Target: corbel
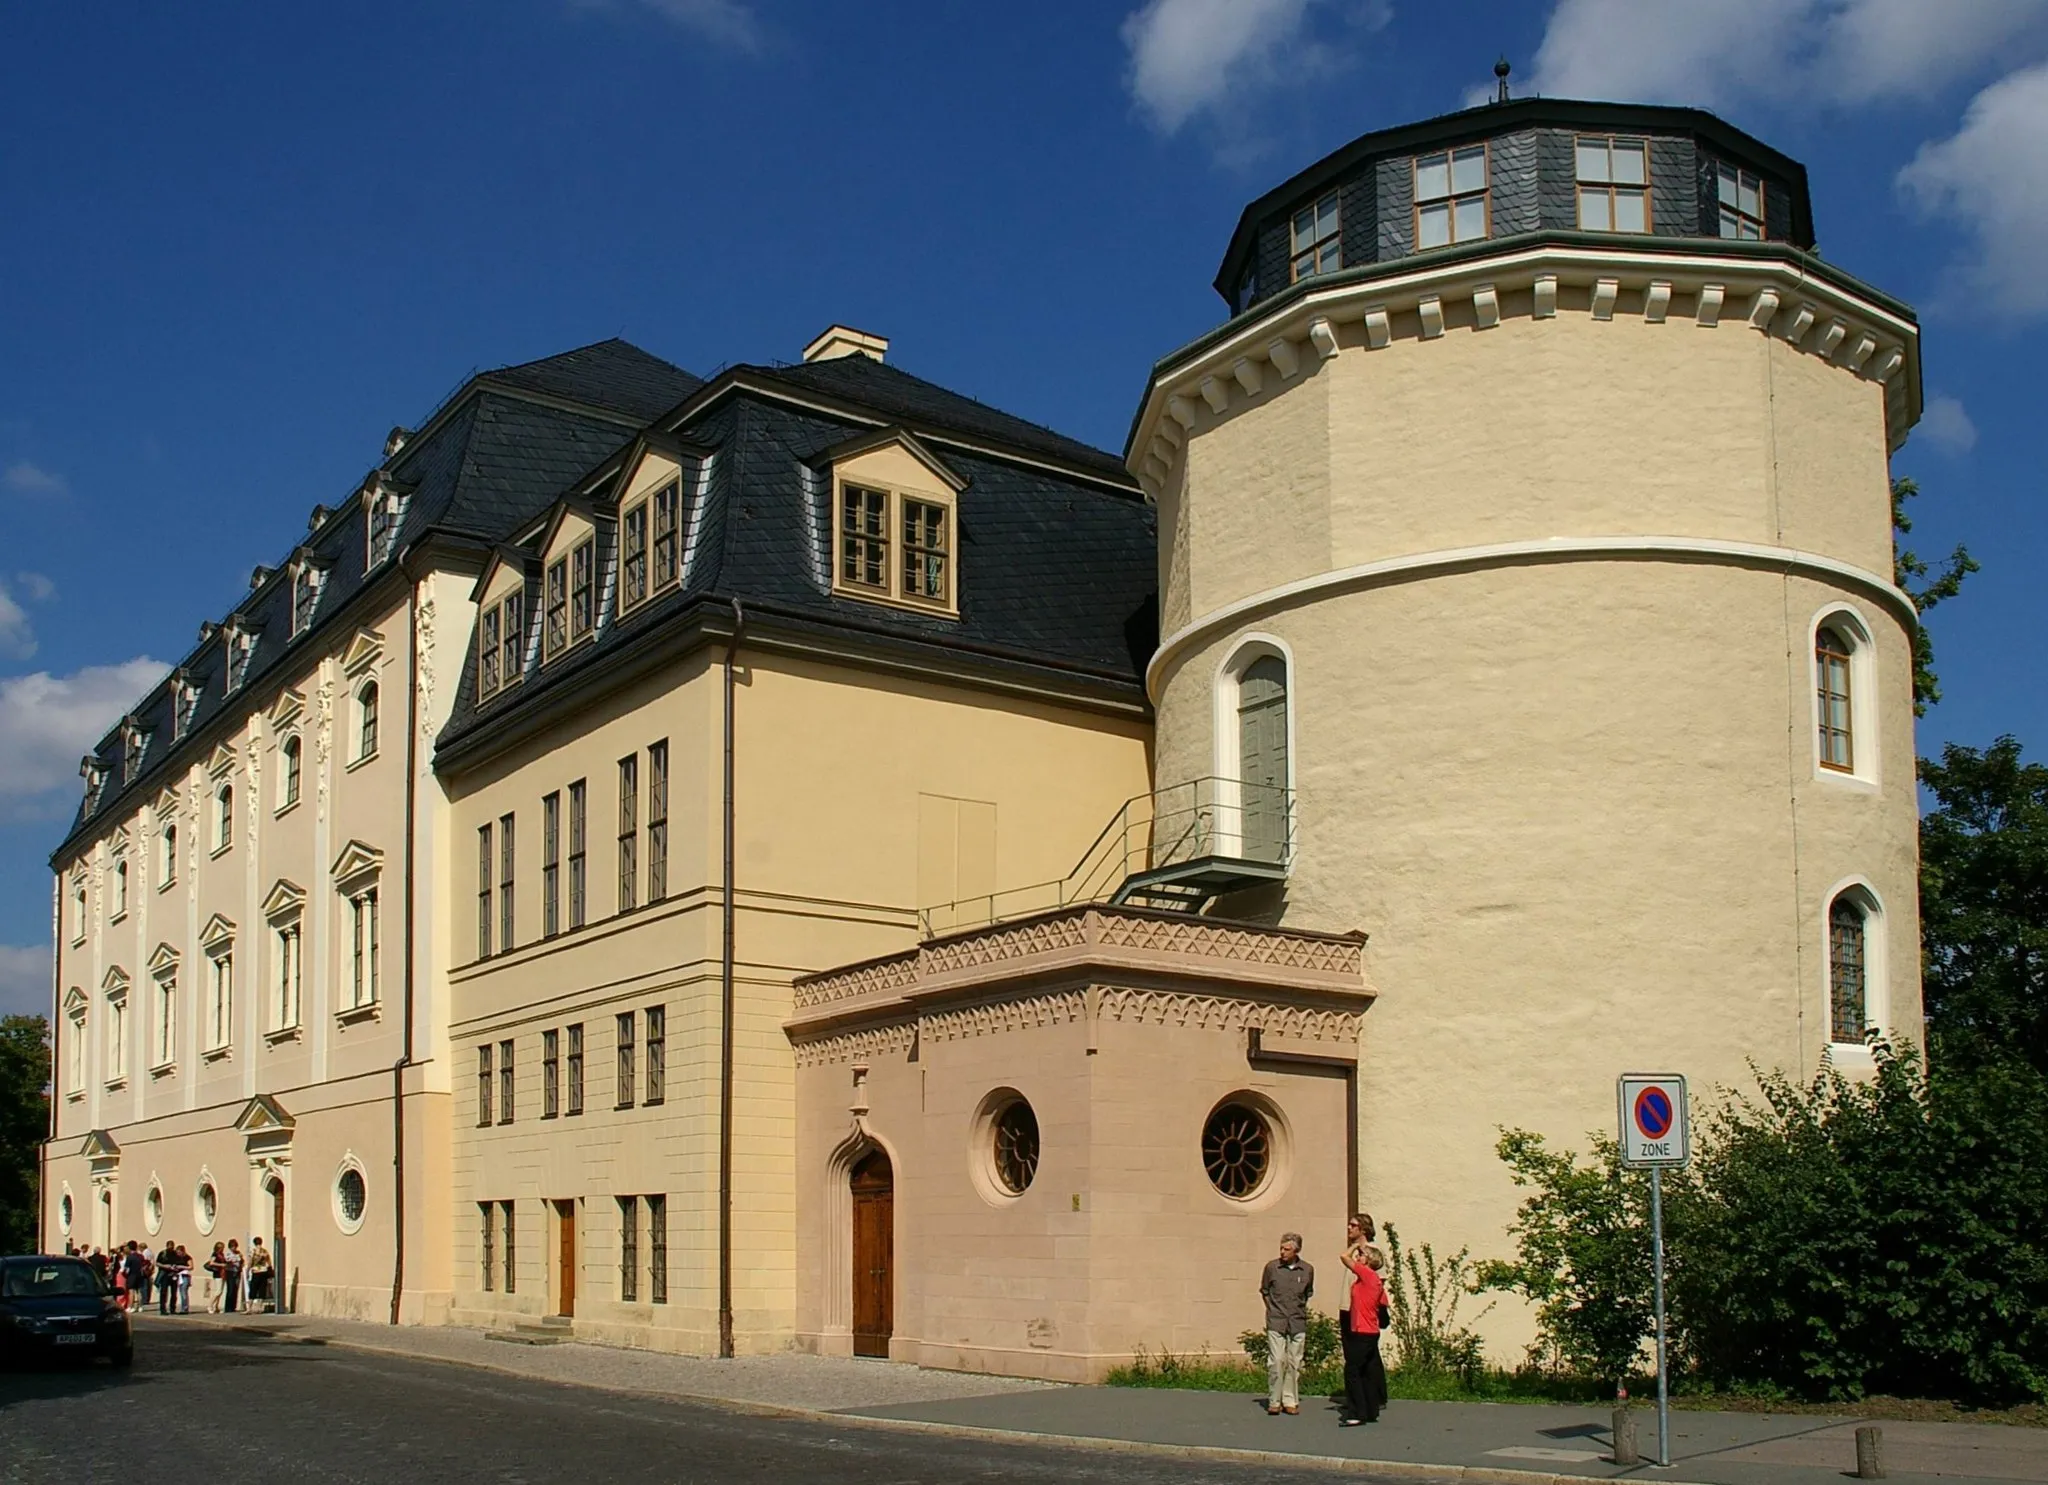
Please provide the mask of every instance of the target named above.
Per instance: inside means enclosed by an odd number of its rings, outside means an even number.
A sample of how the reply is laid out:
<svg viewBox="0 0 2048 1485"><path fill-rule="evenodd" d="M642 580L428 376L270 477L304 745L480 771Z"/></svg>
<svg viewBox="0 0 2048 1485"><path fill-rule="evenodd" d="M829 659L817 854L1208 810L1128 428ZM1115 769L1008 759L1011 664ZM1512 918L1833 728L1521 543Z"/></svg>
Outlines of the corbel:
<svg viewBox="0 0 2048 1485"><path fill-rule="evenodd" d="M1495 328L1500 322L1499 300L1495 286L1491 283L1478 286L1473 290L1472 301L1475 329Z"/></svg>
<svg viewBox="0 0 2048 1485"><path fill-rule="evenodd" d="M1204 377L1200 384L1201 395L1214 413L1221 414L1226 410L1229 404L1229 394L1226 385L1214 375Z"/></svg>
<svg viewBox="0 0 2048 1485"><path fill-rule="evenodd" d="M1436 294L1422 297L1417 303L1417 312L1420 319L1423 339L1439 338L1444 332L1444 319L1441 299Z"/></svg>
<svg viewBox="0 0 2048 1485"><path fill-rule="evenodd" d="M1385 348L1390 342L1391 330L1390 315L1385 305L1375 305L1367 308L1364 315L1368 344L1373 349Z"/></svg>
<svg viewBox="0 0 2048 1485"><path fill-rule="evenodd" d="M1706 284L1699 290L1696 308L1696 322L1700 327L1710 328L1717 327L1725 299L1725 286L1718 284Z"/></svg>
<svg viewBox="0 0 2048 1485"><path fill-rule="evenodd" d="M1258 363L1245 356L1239 356L1234 363L1232 370L1234 378L1249 396L1256 396L1262 389L1262 373Z"/></svg>
<svg viewBox="0 0 2048 1485"><path fill-rule="evenodd" d="M1533 318L1542 319L1554 317L1556 313L1558 281L1554 274L1537 275L1533 283Z"/></svg>
<svg viewBox="0 0 2048 1485"><path fill-rule="evenodd" d="M1267 347L1268 358L1284 379L1291 379L1299 370L1299 355L1292 341L1284 337L1276 337Z"/></svg>
<svg viewBox="0 0 2048 1485"><path fill-rule="evenodd" d="M1767 332L1779 309L1779 296L1773 288L1759 289L1754 298L1747 318L1750 327L1761 332Z"/></svg>
<svg viewBox="0 0 2048 1485"><path fill-rule="evenodd" d="M1672 284L1666 281L1652 281L1645 294L1643 317L1646 323L1662 324L1666 321L1672 294Z"/></svg>
<svg viewBox="0 0 2048 1485"><path fill-rule="evenodd" d="M1619 284L1616 278L1603 278L1596 281L1591 298L1591 312L1594 319L1603 321L1612 320L1618 298Z"/></svg>

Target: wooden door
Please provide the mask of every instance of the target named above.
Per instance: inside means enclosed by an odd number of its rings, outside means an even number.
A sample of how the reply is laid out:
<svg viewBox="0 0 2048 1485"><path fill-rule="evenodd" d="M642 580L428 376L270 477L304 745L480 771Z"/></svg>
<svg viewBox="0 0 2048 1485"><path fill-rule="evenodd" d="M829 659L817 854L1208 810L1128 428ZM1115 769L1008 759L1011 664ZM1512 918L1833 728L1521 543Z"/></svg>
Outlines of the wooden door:
<svg viewBox="0 0 2048 1485"><path fill-rule="evenodd" d="M271 1200L271 1253L273 1266L271 1299L274 1311L282 1314L287 1308L286 1301L288 1297L285 1234L285 1187L281 1178L273 1176L267 1185Z"/></svg>
<svg viewBox="0 0 2048 1485"><path fill-rule="evenodd" d="M1240 677L1238 707L1243 854L1248 859L1267 862L1284 861L1288 819L1288 757L1286 669L1281 659L1268 655L1253 662Z"/></svg>
<svg viewBox="0 0 2048 1485"><path fill-rule="evenodd" d="M860 1356L887 1357L893 1328L893 1171L887 1156L879 1150L870 1153L854 1169L850 1177L853 1211L853 1315L854 1353Z"/></svg>
<svg viewBox="0 0 2048 1485"><path fill-rule="evenodd" d="M558 1315L573 1317L575 1310L578 1263L576 1237L576 1203L572 1200L554 1202L558 1231Z"/></svg>

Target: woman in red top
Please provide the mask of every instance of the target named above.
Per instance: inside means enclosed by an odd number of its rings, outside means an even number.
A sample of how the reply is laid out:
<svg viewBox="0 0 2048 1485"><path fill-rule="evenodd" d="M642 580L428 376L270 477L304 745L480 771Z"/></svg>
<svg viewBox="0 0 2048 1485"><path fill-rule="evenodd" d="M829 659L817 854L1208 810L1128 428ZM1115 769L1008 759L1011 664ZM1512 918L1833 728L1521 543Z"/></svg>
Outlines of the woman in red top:
<svg viewBox="0 0 2048 1485"><path fill-rule="evenodd" d="M1348 1313L1350 1332L1345 1350L1346 1407L1340 1426L1356 1426L1377 1421L1387 1395L1385 1372L1380 1353L1381 1311L1387 1295L1378 1271L1385 1262L1380 1250L1364 1243L1347 1248L1341 1259L1353 1274Z"/></svg>

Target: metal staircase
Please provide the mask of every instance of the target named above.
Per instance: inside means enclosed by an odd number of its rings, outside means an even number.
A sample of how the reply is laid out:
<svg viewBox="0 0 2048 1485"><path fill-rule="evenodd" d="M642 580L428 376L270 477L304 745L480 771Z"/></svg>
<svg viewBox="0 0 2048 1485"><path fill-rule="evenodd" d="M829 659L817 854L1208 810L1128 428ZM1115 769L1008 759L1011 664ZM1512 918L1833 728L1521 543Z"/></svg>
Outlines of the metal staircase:
<svg viewBox="0 0 2048 1485"><path fill-rule="evenodd" d="M1287 879L1293 841L1293 800L1289 789L1206 776L1128 799L1065 878L924 908L920 915L924 937L964 931L1052 909L1095 902L1199 915L1223 894Z"/></svg>

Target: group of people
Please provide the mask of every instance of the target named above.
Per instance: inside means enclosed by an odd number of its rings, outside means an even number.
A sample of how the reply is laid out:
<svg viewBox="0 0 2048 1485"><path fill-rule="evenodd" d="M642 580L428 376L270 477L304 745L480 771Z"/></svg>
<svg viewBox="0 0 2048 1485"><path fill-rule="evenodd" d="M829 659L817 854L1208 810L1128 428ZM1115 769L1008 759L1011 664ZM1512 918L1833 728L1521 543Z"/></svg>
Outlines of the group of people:
<svg viewBox="0 0 2048 1485"><path fill-rule="evenodd" d="M1361 1213L1348 1219L1346 1244L1340 1259L1350 1275L1339 1323L1344 1362L1345 1397L1340 1426L1360 1426L1377 1421L1387 1401L1387 1379L1380 1351L1380 1336L1389 1323L1387 1292L1380 1276L1387 1260L1376 1244L1376 1227L1370 1215ZM1259 1290L1265 1306L1268 1371L1267 1414L1299 1414L1299 1386L1315 1279L1313 1266L1303 1259L1300 1233L1283 1233L1278 1257L1264 1266Z"/></svg>
<svg viewBox="0 0 2048 1485"><path fill-rule="evenodd" d="M89 1250L67 1243L66 1252L87 1261L107 1282L122 1310L137 1311L146 1306L153 1291L160 1315L190 1313L194 1271L203 1275L202 1300L207 1313L274 1308L274 1262L260 1235L253 1238L245 1255L237 1238L215 1243L210 1256L198 1263L184 1245L168 1240L154 1254L145 1242L131 1241L108 1252L96 1247Z"/></svg>

